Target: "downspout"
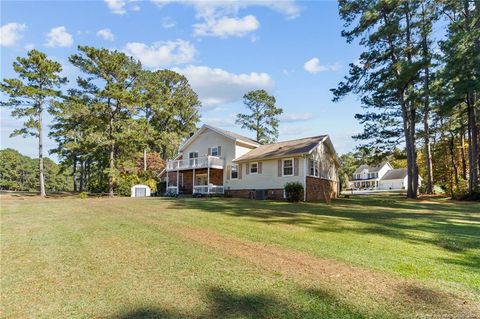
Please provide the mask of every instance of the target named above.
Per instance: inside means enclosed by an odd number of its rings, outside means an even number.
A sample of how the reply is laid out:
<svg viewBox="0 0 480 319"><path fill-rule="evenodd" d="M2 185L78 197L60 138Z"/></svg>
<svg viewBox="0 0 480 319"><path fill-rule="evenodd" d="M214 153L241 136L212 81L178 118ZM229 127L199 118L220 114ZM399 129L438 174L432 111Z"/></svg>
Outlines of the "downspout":
<svg viewBox="0 0 480 319"><path fill-rule="evenodd" d="M307 159L308 158L304 157L304 202L306 202L307 198Z"/></svg>

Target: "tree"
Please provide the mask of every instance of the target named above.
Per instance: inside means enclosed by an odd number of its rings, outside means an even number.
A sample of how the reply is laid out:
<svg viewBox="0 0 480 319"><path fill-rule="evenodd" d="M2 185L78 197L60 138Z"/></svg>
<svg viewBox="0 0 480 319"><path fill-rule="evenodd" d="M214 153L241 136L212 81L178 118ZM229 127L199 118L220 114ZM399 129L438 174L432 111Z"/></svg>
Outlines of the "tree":
<svg viewBox="0 0 480 319"><path fill-rule="evenodd" d="M4 79L0 85L0 89L11 98L7 101L2 101L1 105L13 108L12 116L18 118L26 118L22 128L14 131L10 136L35 136L38 140L38 158L40 195L46 197L44 171L43 144L43 115L45 108L52 100L60 95L59 87L66 82L66 78L60 77L59 73L63 70L61 64L47 58L46 54L36 50L32 50L27 53L27 58L18 57L13 64L13 69L17 73L19 78L15 79Z"/></svg>
<svg viewBox="0 0 480 319"><path fill-rule="evenodd" d="M256 139L259 143L264 144L275 142L278 138L278 124L279 126L278 116L283 113L283 109L276 106L276 101L275 97L270 95L264 90L257 90L249 92L243 96L244 102L251 114L237 114L236 124L241 125L241 127L256 132Z"/></svg>
<svg viewBox="0 0 480 319"><path fill-rule="evenodd" d="M419 53L420 47L418 39L419 29L421 25L419 17L419 1L389 1L340 0L340 16L345 22L345 29L342 33L349 43L358 38L365 50L360 57L360 65L351 64L349 76L333 90L335 102L350 92L359 94L364 108L368 110L365 114L357 114L356 118L364 125L364 132L356 138L370 141L369 145L377 149L383 146L386 150L391 150L398 145L399 141L404 140L406 147L408 180L407 197L412 198L417 197L418 179L418 172L416 142L416 126L419 101L417 89L424 60Z"/></svg>
<svg viewBox="0 0 480 319"><path fill-rule="evenodd" d="M141 100L136 83L141 73L141 64L137 61L121 52L85 46L79 46L80 53L72 55L69 59L71 63L77 67L89 77L77 80L80 87L92 100L92 113L99 121L97 128L97 145L108 148L108 167L104 171L108 177L108 191L110 196L114 195L115 180L118 175L116 159L119 155L129 153L134 146L132 136L139 133L134 130L133 117L137 112L136 108Z"/></svg>

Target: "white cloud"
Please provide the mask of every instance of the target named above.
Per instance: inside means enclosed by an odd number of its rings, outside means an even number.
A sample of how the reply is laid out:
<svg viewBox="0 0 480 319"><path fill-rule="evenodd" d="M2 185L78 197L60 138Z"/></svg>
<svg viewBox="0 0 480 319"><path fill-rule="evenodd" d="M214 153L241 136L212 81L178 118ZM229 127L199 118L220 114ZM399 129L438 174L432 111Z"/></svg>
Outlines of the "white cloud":
<svg viewBox="0 0 480 319"><path fill-rule="evenodd" d="M321 72L330 71L336 71L340 69L341 65L337 63L330 65L324 65L320 64L320 62L318 58L315 57L311 59L304 63L304 70L312 74L316 74Z"/></svg>
<svg viewBox="0 0 480 319"><path fill-rule="evenodd" d="M143 43L134 42L126 44L124 51L130 55L141 61L143 65L152 68L158 68L187 63L192 61L196 52L195 47L188 41L178 39L174 41L160 42L154 43L150 46Z"/></svg>
<svg viewBox="0 0 480 319"><path fill-rule="evenodd" d="M112 13L122 15L126 13L125 4L126 6L126 1L122 0L104 0L107 5L112 12Z"/></svg>
<svg viewBox="0 0 480 319"><path fill-rule="evenodd" d="M12 22L13 23L8 23L0 27L0 46L6 46L6 47L15 45L19 39L20 40L23 36L23 32L26 28L25 24L14 23Z"/></svg>
<svg viewBox="0 0 480 319"><path fill-rule="evenodd" d="M286 123L299 122L311 120L314 118L314 115L310 113L304 113L302 114L283 114L279 116L279 118L281 121Z"/></svg>
<svg viewBox="0 0 480 319"><path fill-rule="evenodd" d="M274 88L274 82L269 74L265 73L259 73L255 72L239 74L234 74L219 68L211 68L207 66L195 66L191 65L184 68L174 68L173 70L185 75L189 81L192 87L198 94L204 106L210 108L220 104L241 100L244 94L251 90L260 89L264 89L268 90Z"/></svg>
<svg viewBox="0 0 480 319"><path fill-rule="evenodd" d="M215 36L219 37L238 36L243 36L258 29L260 24L255 16L249 15L242 17L238 17L240 10L253 6L261 7L265 7L283 14L289 19L297 17L300 13L300 9L293 0L285 0L281 1L271 0L223 0L218 1L204 0L151 0L161 7L173 3L177 3L194 7L197 19L202 20L198 23L193 25L195 36Z"/></svg>
<svg viewBox="0 0 480 319"><path fill-rule="evenodd" d="M281 136L297 136L297 137L308 132L309 132L309 128L308 128L304 126L280 126L279 132Z"/></svg>
<svg viewBox="0 0 480 319"><path fill-rule="evenodd" d="M73 43L73 39L72 35L67 32L65 27L63 26L58 26L60 27L52 28L50 31L47 35L47 41L46 45L50 47L68 47L72 45Z"/></svg>
<svg viewBox="0 0 480 319"><path fill-rule="evenodd" d="M107 41L114 41L114 34L112 33L110 29L106 28L104 29L102 29L97 32L96 35L102 38Z"/></svg>
<svg viewBox="0 0 480 319"><path fill-rule="evenodd" d="M241 37L245 35L258 29L260 24L256 17L252 15L248 15L242 18L228 17L222 17L218 19L208 19L203 23L198 24L194 24L194 35L199 36L210 36L224 38L231 36Z"/></svg>
<svg viewBox="0 0 480 319"><path fill-rule="evenodd" d="M29 51L34 49L35 47L36 46L32 43L29 43L24 46L25 50Z"/></svg>
<svg viewBox="0 0 480 319"><path fill-rule="evenodd" d="M168 29L174 27L176 25L175 20L174 20L170 17L163 17L161 23L163 28Z"/></svg>

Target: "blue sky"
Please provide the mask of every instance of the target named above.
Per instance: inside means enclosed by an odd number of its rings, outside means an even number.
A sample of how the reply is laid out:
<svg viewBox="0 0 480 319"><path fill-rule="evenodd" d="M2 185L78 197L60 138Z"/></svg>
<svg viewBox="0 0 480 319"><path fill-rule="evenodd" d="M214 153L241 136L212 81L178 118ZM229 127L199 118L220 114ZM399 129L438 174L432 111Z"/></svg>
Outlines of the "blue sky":
<svg viewBox="0 0 480 319"><path fill-rule="evenodd" d="M121 50L139 59L147 69L169 68L186 75L203 102L202 122L251 136L234 124L235 114L245 111L242 101L243 94L252 89L265 89L276 97L278 105L284 109L280 126L280 140L323 134L329 134L339 154L353 150L355 143L350 136L362 130L353 115L361 111L360 102L353 96L333 104L330 89L335 87L348 71L348 64L357 60L361 49L356 44L347 44L341 36L342 22L339 18L337 2L333 1L201 1L154 0L150 1L122 0L103 1L1 1L1 65L0 78L13 77L12 63L16 57L25 55L28 49L35 48L44 52L64 65L64 75L73 80L79 73L68 61L68 56L75 52L77 45L89 45ZM21 121L11 118L7 109L1 109L1 148L12 147L29 156L37 156L37 141L33 138L9 137L10 132L21 125ZM55 146L51 140L45 140L46 150ZM48 129L50 119L48 115L44 126Z"/></svg>

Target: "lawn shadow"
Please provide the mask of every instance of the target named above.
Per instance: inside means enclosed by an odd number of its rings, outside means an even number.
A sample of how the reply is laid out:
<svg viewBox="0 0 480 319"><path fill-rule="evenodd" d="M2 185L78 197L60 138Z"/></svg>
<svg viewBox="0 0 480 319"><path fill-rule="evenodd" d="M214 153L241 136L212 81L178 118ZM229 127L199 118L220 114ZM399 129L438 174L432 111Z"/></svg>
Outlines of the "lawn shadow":
<svg viewBox="0 0 480 319"><path fill-rule="evenodd" d="M177 206L201 210L206 213L220 213L262 223L295 225L321 232L339 232L381 235L414 243L430 244L459 255L468 254L471 249L480 249L480 205L476 204L451 202L407 200L399 196L383 197L365 197L359 198L334 200L330 205L319 203L303 203L293 204L284 202L266 201L257 201L237 199L185 199L176 201ZM480 264L467 263L463 266L479 269ZM346 224L344 221L355 222Z"/></svg>

